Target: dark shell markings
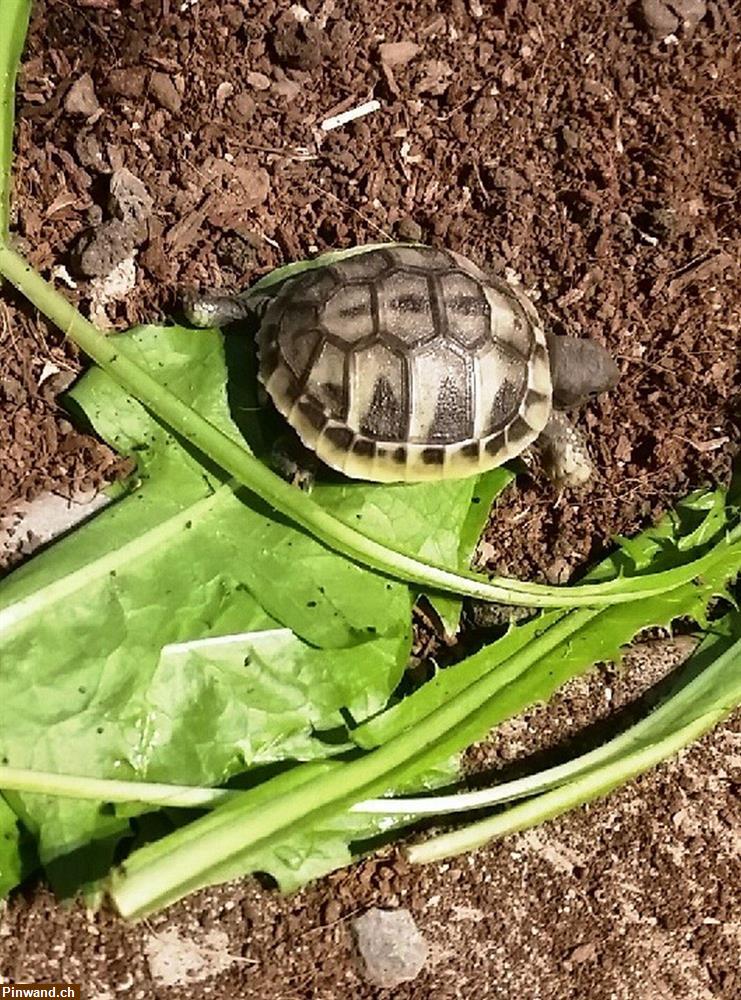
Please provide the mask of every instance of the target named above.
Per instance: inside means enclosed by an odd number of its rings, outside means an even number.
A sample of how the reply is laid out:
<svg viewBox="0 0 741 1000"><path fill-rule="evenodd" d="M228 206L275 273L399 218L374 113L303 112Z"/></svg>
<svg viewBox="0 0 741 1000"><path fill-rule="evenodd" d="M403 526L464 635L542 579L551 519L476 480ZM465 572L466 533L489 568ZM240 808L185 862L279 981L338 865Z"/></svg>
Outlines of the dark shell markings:
<svg viewBox="0 0 741 1000"><path fill-rule="evenodd" d="M495 466L520 453L538 436L547 421L551 406L551 383L545 337L531 304L503 282L486 277L461 256L427 247L396 246L371 250L306 272L286 282L266 312L258 338L261 380L281 413L325 463L351 476L380 481L407 481L466 476Z"/></svg>

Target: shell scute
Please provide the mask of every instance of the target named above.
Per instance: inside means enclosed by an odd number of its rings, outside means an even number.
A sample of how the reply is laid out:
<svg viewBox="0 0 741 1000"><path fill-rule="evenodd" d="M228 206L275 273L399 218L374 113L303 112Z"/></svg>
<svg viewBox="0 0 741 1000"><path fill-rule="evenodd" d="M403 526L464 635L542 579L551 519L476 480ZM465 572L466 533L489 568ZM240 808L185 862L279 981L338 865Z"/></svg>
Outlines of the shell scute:
<svg viewBox="0 0 741 1000"><path fill-rule="evenodd" d="M408 347L413 348L428 341L437 336L437 326L433 310L433 299L430 293L429 283L426 275L396 271L380 279L377 284L378 308L378 333L383 340L390 343L399 342L402 348Z"/></svg>
<svg viewBox="0 0 741 1000"><path fill-rule="evenodd" d="M303 439L324 461L352 476L385 481L414 480L468 475L492 467L519 453L540 433L550 413L552 391L546 341L532 304L500 280L487 278L474 264L453 253L420 246L390 246L378 248L306 272L285 283L268 309L259 336L261 376L275 402Z"/></svg>
<svg viewBox="0 0 741 1000"><path fill-rule="evenodd" d="M304 377L310 366L312 359L322 340L322 332L310 324L301 324L300 315L295 314L284 317L278 333L278 343L281 355L294 377L299 381Z"/></svg>
<svg viewBox="0 0 741 1000"><path fill-rule="evenodd" d="M356 283L340 287L331 293L324 304L321 313L321 322L325 331L338 340L350 343L373 335L376 331L376 314L374 289L368 283Z"/></svg>
<svg viewBox="0 0 741 1000"><path fill-rule="evenodd" d="M413 399L409 428L409 441L421 444L436 442L449 443L471 439L474 430L473 411L473 367L471 359L455 344L439 340L416 353L410 359Z"/></svg>
<svg viewBox="0 0 741 1000"><path fill-rule="evenodd" d="M409 408L407 367L404 357L379 341L371 345L357 349L350 355L349 376L349 402L348 425L353 431L367 436L377 441L399 442L406 439Z"/></svg>
<svg viewBox="0 0 741 1000"><path fill-rule="evenodd" d="M446 317L448 335L465 348L477 348L491 342L491 312L488 300L483 292L481 284L462 271L444 275L440 278L442 306Z"/></svg>

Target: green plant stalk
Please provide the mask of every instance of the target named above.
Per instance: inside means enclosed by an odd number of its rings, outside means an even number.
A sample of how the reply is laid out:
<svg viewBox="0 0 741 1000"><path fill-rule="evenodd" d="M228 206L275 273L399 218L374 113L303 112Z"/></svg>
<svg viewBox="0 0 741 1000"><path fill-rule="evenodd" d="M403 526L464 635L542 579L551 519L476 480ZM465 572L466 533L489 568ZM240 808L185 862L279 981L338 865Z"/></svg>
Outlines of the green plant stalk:
<svg viewBox="0 0 741 1000"><path fill-rule="evenodd" d="M270 795L258 813L233 800L160 841L134 852L111 877L109 890L112 899L122 916L140 916L156 907L167 905L208 880L208 871L231 858L264 851L277 841L312 826L330 816L343 813L359 800L385 792L428 764L467 746L473 733L480 737L489 729L489 702L502 683L497 671L487 674L420 722L379 748L343 765L334 772L305 783L299 796ZM599 614L592 609L580 609L567 614L515 656L525 664L534 662Z"/></svg>
<svg viewBox="0 0 741 1000"><path fill-rule="evenodd" d="M370 538L326 512L322 507L269 470L241 444L233 440L183 402L122 352L114 337L105 337L11 248L0 246L0 271L97 364L159 418L271 506L293 520L329 548L375 570L427 589L473 597L477 599L533 607L572 607L619 603L664 592L701 574L716 550L693 562L655 574L628 578L620 577L605 582L566 588L551 587L495 577L490 580L470 571L455 572L397 551Z"/></svg>
<svg viewBox="0 0 741 1000"><path fill-rule="evenodd" d="M2 0L0 11L0 241L6 241L9 220L10 180L10 164L12 157L12 145L14 118L15 82L30 15L31 4L29 0Z"/></svg>
<svg viewBox="0 0 741 1000"><path fill-rule="evenodd" d="M199 808L211 808L243 793L235 789L222 789L197 786L91 778L86 776L47 772L0 766L0 790L13 791L111 803L126 803L137 802L158 807Z"/></svg>
<svg viewBox="0 0 741 1000"><path fill-rule="evenodd" d="M605 794L685 747L730 714L741 702L741 638L736 640L644 719L598 749L563 766L573 770L568 779L557 787L529 799L525 802L457 831L446 834L410 848L409 858L417 863L435 860L476 848L494 838L536 825L575 806ZM682 669L691 671L708 647L707 640ZM541 776L535 774L531 782L536 783ZM530 792L541 790L531 786ZM709 648L718 649L712 642Z"/></svg>
<svg viewBox="0 0 741 1000"><path fill-rule="evenodd" d="M601 613L599 609L578 609L561 616L523 648L375 750L345 764L336 772L306 784L300 795L289 799L270 795L258 816L236 802L226 803L188 827L134 853L111 878L108 892L123 916L137 916L173 902L185 893L209 882L209 873L218 873L220 866L239 856L240 870L265 863L266 852L277 849L284 839L307 832L326 819L352 809L355 804L388 793L483 736L502 718L499 708L502 689L561 643L570 641ZM728 563L727 550L716 553L714 568L725 578L735 574L737 562ZM734 559L741 558L741 549L735 550Z"/></svg>
<svg viewBox="0 0 741 1000"><path fill-rule="evenodd" d="M0 766L0 790L47 795L65 798L123 804L139 803L154 807L211 809L228 803L243 805L253 808L266 795L275 795L290 791L310 780L333 771L342 766L338 761L323 760L303 763L251 789L219 788L92 778L86 776L37 771Z"/></svg>
<svg viewBox="0 0 741 1000"><path fill-rule="evenodd" d="M589 771L579 778L510 808L488 819L407 849L406 853L409 860L416 864L438 860L475 849L494 839L532 827L605 795L678 752L697 739L728 715L731 709L706 713L656 743Z"/></svg>
<svg viewBox="0 0 741 1000"><path fill-rule="evenodd" d="M735 682L730 685L723 675L741 661L741 639L715 661L644 717L611 739L588 752L551 768L488 788L443 796L433 795L422 798L403 798L368 800L353 808L359 811L388 815L437 815L487 808L516 799L538 795L574 781L588 773L622 759L632 757L644 747L661 740L661 733L683 728L694 705L700 703L710 689L722 694L722 704L717 706L720 719L741 703L741 670L737 670Z"/></svg>
<svg viewBox="0 0 741 1000"><path fill-rule="evenodd" d="M525 796L538 795L563 784L570 784L587 773L622 759L627 759L642 751L642 744L660 743L652 734L669 730L686 716L688 709L714 688L723 692L722 703L714 713L701 713L704 720L714 714L721 718L728 714L741 699L741 673L731 688L722 682L722 673L741 659L741 639L697 676L642 719L612 739L589 752L560 765L526 777L475 792L422 798L396 798L372 799L355 803L349 811L368 814L416 816L421 815L440 815L488 807ZM114 803L137 802L160 807L196 808L212 808L250 793L241 790L159 783L106 779L0 766L0 789ZM317 775L344 765L338 762L324 761L301 766L308 780L313 770Z"/></svg>

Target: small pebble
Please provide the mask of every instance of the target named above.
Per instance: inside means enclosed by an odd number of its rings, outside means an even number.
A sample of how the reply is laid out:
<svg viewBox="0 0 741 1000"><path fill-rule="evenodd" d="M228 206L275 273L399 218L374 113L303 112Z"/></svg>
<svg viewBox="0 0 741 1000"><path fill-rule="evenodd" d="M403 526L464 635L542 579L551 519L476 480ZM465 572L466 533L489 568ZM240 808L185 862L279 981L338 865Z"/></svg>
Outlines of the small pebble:
<svg viewBox="0 0 741 1000"><path fill-rule="evenodd" d="M144 224L151 215L153 206L153 200L143 182L124 166L111 175L110 184L109 207L111 215L134 225Z"/></svg>
<svg viewBox="0 0 741 1000"><path fill-rule="evenodd" d="M250 95L242 93L235 96L228 106L227 111L230 117L235 121L241 121L245 122L251 120L255 113L256 109L256 102Z"/></svg>
<svg viewBox="0 0 741 1000"><path fill-rule="evenodd" d="M215 94L215 101L217 108L222 109L234 93L234 85L228 81L224 81L218 85Z"/></svg>
<svg viewBox="0 0 741 1000"><path fill-rule="evenodd" d="M588 942L577 946L569 953L567 961L572 965L578 965L594 961L598 953L597 945L593 942Z"/></svg>
<svg viewBox="0 0 741 1000"><path fill-rule="evenodd" d="M166 74L162 72L153 72L150 81L150 90L153 97L162 108L173 113L177 113L181 110L182 98L171 78Z"/></svg>
<svg viewBox="0 0 741 1000"><path fill-rule="evenodd" d="M405 909L385 910L373 908L352 923L358 949L365 964L365 975L368 981L383 988L393 988L404 982L412 981L421 971L428 957L428 945L418 929L410 912Z"/></svg>
<svg viewBox="0 0 741 1000"><path fill-rule="evenodd" d="M398 221L396 225L396 231L399 238L404 241L417 242L421 241L423 233L421 226L410 217L405 217Z"/></svg>
<svg viewBox="0 0 741 1000"><path fill-rule="evenodd" d="M130 227L120 220L114 219L99 226L91 233L84 233L78 241L74 256L77 269L81 274L90 277L106 277L123 261L129 257L136 244L136 240L132 235Z"/></svg>
<svg viewBox="0 0 741 1000"><path fill-rule="evenodd" d="M253 71L248 73L246 77L248 84L256 90L259 91L264 91L269 89L271 84L270 78L266 75L262 73Z"/></svg>
<svg viewBox="0 0 741 1000"><path fill-rule="evenodd" d="M74 141L74 147L77 158L79 162L82 166L100 173L104 173L107 169L107 165L100 147L98 140L92 132L78 132Z"/></svg>
<svg viewBox="0 0 741 1000"><path fill-rule="evenodd" d="M64 107L68 113L88 117L94 114L100 107L95 91L92 77L87 73L76 80L65 94Z"/></svg>
<svg viewBox="0 0 741 1000"><path fill-rule="evenodd" d="M670 6L674 12L681 20L684 28L689 30L694 29L705 16L707 12L707 4L702 0L671 0Z"/></svg>
<svg viewBox="0 0 741 1000"><path fill-rule="evenodd" d="M641 0L641 13L644 24L652 35L656 38L661 39L675 32L679 25L679 20L662 0Z"/></svg>

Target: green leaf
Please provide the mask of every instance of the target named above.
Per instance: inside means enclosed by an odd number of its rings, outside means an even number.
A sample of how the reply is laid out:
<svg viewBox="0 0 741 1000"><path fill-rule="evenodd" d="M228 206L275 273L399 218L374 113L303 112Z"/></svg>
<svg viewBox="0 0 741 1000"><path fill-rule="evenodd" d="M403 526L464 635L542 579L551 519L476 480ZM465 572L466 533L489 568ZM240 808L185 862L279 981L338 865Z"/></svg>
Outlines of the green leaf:
<svg viewBox="0 0 741 1000"><path fill-rule="evenodd" d="M725 507L722 521L718 515L717 498L726 498L723 490L690 497L658 525L629 541L631 560L639 570L653 564L673 565L687 554L686 538L691 537L699 549L721 536L713 568L700 579L663 594L630 603L597 609L584 626L566 636L563 642L535 664L514 658L516 653L527 650L533 641L568 615L561 612L547 612L522 625L511 627L506 635L460 663L436 674L427 684L351 733L356 744L367 749L384 743L410 727L494 670L502 691L491 718L492 726L536 701L546 701L559 686L597 662L620 659L620 649L640 631L653 625L666 626L674 619L685 615L704 625L706 606L715 595L725 593L725 584L741 567L741 543L725 546L724 540L729 512ZM613 575L623 559L624 548L595 568L588 576L595 579ZM680 534L683 524L693 523L698 512L703 520L686 535Z"/></svg>
<svg viewBox="0 0 741 1000"><path fill-rule="evenodd" d="M670 593L616 608L578 610L562 615L551 613L510 631L504 639L445 672L410 698L355 731L356 741L366 747L382 744L327 774L308 780L300 795L283 796L277 788L257 814L249 810L247 800L219 806L209 816L134 855L110 883L114 901L124 915L137 915L177 897L194 884L204 884L226 872L272 869L271 857L292 848L299 873L306 859L304 853L328 828L331 842L337 843L334 831L346 812L373 795L406 789L424 782L433 767L486 734L492 727L533 702L547 699L558 685L600 660L618 656L620 646L649 624L664 623L688 614L702 620L707 602L724 589L741 565L741 545L714 546L703 579L677 588ZM679 557L670 522L635 547L644 556L670 562ZM289 878L283 862L277 857L282 878ZM261 794L269 795L271 782L265 784Z"/></svg>
<svg viewBox="0 0 741 1000"><path fill-rule="evenodd" d="M147 731L140 746L148 761L147 778L154 781L187 780L189 784L219 783L242 768L286 759L307 760L338 752L351 746L346 741L324 744L315 733L344 728L343 714L345 710L364 718L381 708L398 681L407 656L407 635L372 640L349 648L320 651L302 642L289 629L275 629L164 646L147 693ZM214 778L215 748L223 745L224 775Z"/></svg>

